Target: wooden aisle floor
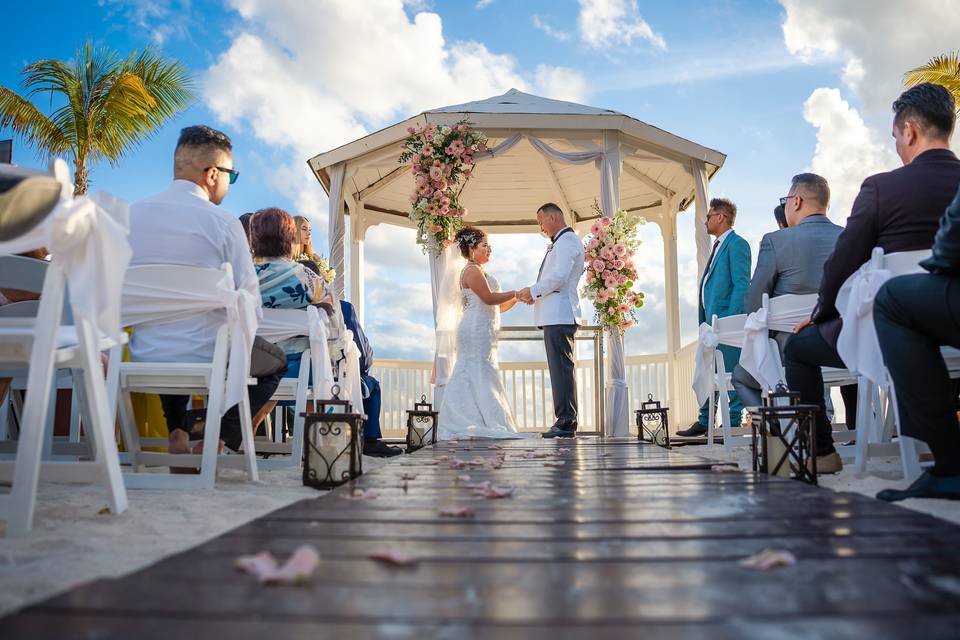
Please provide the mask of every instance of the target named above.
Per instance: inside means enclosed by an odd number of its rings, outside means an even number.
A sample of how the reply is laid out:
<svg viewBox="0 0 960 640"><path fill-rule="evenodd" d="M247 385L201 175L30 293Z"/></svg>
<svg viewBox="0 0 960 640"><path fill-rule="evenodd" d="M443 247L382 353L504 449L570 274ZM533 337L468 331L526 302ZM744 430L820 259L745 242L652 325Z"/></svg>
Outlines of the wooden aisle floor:
<svg viewBox="0 0 960 640"><path fill-rule="evenodd" d="M83 638L270 640L334 638L622 638L957 638L960 631L960 527L879 501L745 472L711 472L711 461L629 440L450 442L396 460L321 499L306 499L259 518L209 542L122 578L98 580L0 620L0 638L66 639ZM316 575L307 586L262 586L233 568L237 555L269 550L282 559L301 544L313 544L323 557ZM767 548L792 551L797 565L767 572L744 569L738 561ZM416 566L397 568L367 558L372 552L402 549L418 558ZM515 490L512 498L484 499L466 485L486 480ZM448 458L488 460L506 454L501 469L451 469ZM468 505L476 514L468 519L442 517L439 508ZM348 499L354 489L376 490L374 499Z"/></svg>

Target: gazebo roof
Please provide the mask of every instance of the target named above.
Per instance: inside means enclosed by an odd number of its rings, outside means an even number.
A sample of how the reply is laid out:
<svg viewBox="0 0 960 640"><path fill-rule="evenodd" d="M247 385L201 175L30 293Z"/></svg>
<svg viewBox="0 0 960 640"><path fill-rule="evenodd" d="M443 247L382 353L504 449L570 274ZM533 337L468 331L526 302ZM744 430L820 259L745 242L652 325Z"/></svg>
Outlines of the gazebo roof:
<svg viewBox="0 0 960 640"><path fill-rule="evenodd" d="M346 176L343 193L347 206L362 199L369 222L413 226L408 217L412 178L406 165L397 164L409 127L426 124L451 125L465 119L488 136L490 148L517 133L534 136L560 152L603 149L604 132L616 132L620 141L623 164L620 182L620 208L637 211L651 219L664 214L667 200L674 199L674 206L683 209L695 198L694 180L691 174L692 160L702 160L709 178L722 166L726 155L615 111L541 97L513 89L502 95L463 104L433 109L309 159L308 164L329 194L328 167L344 161ZM524 140L508 151L478 164L460 199L469 210L467 221L493 231L537 231L535 212L543 202L554 201L570 213L571 221L582 222L596 217L591 205L598 199L599 166L592 163L581 165L563 164L544 157Z"/></svg>

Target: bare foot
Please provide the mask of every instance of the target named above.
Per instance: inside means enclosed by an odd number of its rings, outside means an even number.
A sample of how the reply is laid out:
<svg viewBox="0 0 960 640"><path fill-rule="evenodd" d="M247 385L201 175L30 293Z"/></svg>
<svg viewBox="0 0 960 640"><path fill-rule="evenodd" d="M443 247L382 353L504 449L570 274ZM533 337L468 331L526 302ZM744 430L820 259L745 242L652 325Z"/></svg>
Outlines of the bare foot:
<svg viewBox="0 0 960 640"><path fill-rule="evenodd" d="M169 435L168 442L168 453L173 454L187 454L191 453L189 441L189 434L185 431L181 429L175 429ZM171 466L169 471L173 474L198 474L199 470L192 467L175 467Z"/></svg>
<svg viewBox="0 0 960 640"><path fill-rule="evenodd" d="M198 455L203 453L203 440L197 444L197 445L193 447L192 452L193 453ZM224 440L219 440L217 453L222 455L225 444Z"/></svg>

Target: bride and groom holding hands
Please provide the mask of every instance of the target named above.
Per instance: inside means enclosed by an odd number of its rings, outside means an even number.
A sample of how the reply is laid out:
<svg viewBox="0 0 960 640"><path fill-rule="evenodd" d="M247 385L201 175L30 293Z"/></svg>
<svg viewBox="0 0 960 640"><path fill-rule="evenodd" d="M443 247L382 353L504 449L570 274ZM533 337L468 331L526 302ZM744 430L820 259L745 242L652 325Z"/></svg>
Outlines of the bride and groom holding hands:
<svg viewBox="0 0 960 640"><path fill-rule="evenodd" d="M584 269L584 250L576 233L565 222L562 210L555 204L547 203L536 212L541 231L552 240L539 268L535 283L522 289L502 292L498 280L484 271L492 252L486 233L476 228L464 227L454 239L464 261L449 261L442 277L438 300L437 342L438 384L444 384L442 370L453 364L452 371L446 379L438 419L439 439L520 437L501 379L497 354L497 333L500 327L500 313L508 310L519 301L534 305L534 323L543 330L556 421L550 430L541 434L546 438L574 436L577 428L574 336L581 318L578 284Z"/></svg>

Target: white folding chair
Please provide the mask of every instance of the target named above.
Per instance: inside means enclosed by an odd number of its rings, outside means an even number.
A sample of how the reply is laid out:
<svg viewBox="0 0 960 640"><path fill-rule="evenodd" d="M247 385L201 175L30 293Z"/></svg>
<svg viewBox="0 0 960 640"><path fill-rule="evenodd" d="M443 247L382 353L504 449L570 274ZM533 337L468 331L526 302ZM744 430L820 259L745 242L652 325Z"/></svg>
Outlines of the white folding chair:
<svg viewBox="0 0 960 640"><path fill-rule="evenodd" d="M24 405L15 462L0 462L0 476L5 480L13 479L10 493L0 496L0 518L7 521L7 536L25 536L31 529L35 507L37 484L42 470L45 479L72 482L102 482L105 486L109 505L112 513L121 513L127 509L127 496L123 485L100 357L100 351L117 346L114 342L100 337L90 319L73 307L74 326L61 325L67 277L63 266L68 250L61 255L52 247L53 259L46 271L36 317L0 317L0 365L13 367L28 366L26 401ZM87 461L41 462L54 374L59 367L81 370L90 419L87 425L87 434L93 449L93 458ZM47 237L65 245L72 241L81 244L87 241L79 234L96 233L99 212L88 203L68 200L67 195L41 226L12 241L0 244L0 250L9 253L26 250L22 244ZM54 174L64 187L64 193L69 194L69 174L64 163L59 160L54 163ZM72 215L85 215L87 224L67 225ZM46 226L53 218L60 223L55 231ZM96 256L84 253L84 259L95 260ZM64 233L69 239L58 236Z"/></svg>
<svg viewBox="0 0 960 640"><path fill-rule="evenodd" d="M858 391L858 403L854 468L859 473L865 472L869 457L900 456L905 479L912 481L921 474L920 454L929 451L924 443L899 433L899 418L896 414L895 395L887 379L880 384L861 375L857 377ZM930 256L931 250L910 251L885 254L882 248L876 247L873 251L869 263L872 269L887 272L890 277L925 272L919 265L920 261ZM899 436L897 443L892 443L891 438L894 428ZM872 300L870 306L870 318L872 318ZM960 376L960 366L955 372ZM879 342L874 348L879 349Z"/></svg>
<svg viewBox="0 0 960 640"><path fill-rule="evenodd" d="M721 428L724 439L724 448L729 451L732 445L732 426L730 420L728 391L734 391L731 380L732 372L726 372L722 352L717 347L714 351L713 386L708 402L708 420L707 443L712 446L714 439L714 434L717 406L718 400L721 423ZM743 330L746 319L746 313L720 318L714 315L711 323L713 330L717 335L718 345L726 345L736 347L742 347L743 341Z"/></svg>
<svg viewBox="0 0 960 640"><path fill-rule="evenodd" d="M122 432L130 460L136 471L123 475L127 488L214 488L217 466L244 468L250 481L258 481L249 397L246 392L240 394L239 407L243 455L218 455L221 417L225 398L233 330L228 319L235 310L229 310L216 335L213 358L208 362L125 362L110 368L111 376L108 382L119 407ZM215 293L226 281L233 287L232 267L227 262L219 269L214 269L173 265L143 265L129 268L126 273L122 311L123 321L137 331L137 326L227 308L227 303ZM134 418L130 396L132 392L178 395L207 395L207 402L202 454L174 454L144 451ZM199 469L199 474L168 474L143 472L146 466L190 467ZM152 313L140 313L133 310L134 305L151 307ZM151 297L150 292L157 292L157 297Z"/></svg>

